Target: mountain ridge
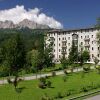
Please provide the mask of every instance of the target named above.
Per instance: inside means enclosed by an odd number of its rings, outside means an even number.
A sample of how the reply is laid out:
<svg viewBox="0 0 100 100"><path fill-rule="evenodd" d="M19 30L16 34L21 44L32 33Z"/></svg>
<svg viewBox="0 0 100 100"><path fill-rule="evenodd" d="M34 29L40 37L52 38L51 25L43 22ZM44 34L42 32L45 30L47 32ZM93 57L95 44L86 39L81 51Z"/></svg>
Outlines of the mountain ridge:
<svg viewBox="0 0 100 100"><path fill-rule="evenodd" d="M23 20L17 24L14 24L12 21L8 20L4 21L0 21L0 30L1 28L5 29L10 28L8 29L18 28L18 29L22 28L26 28L26 27L30 29L50 29L50 27L46 25L39 24L33 21L26 19Z"/></svg>

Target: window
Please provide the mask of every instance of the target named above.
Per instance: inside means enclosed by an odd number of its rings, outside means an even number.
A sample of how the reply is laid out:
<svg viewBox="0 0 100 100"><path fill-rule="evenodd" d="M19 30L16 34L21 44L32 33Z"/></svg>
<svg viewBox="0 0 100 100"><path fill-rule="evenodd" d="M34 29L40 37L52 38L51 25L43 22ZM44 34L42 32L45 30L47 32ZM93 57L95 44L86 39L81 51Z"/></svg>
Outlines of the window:
<svg viewBox="0 0 100 100"><path fill-rule="evenodd" d="M60 48L59 51L60 53Z"/></svg>
<svg viewBox="0 0 100 100"><path fill-rule="evenodd" d="M70 43L68 43L68 46L70 46Z"/></svg>
<svg viewBox="0 0 100 100"><path fill-rule="evenodd" d="M92 59L94 56L94 54L92 54Z"/></svg>
<svg viewBox="0 0 100 100"><path fill-rule="evenodd" d="M54 51L55 53L55 48Z"/></svg>
<svg viewBox="0 0 100 100"><path fill-rule="evenodd" d="M60 58L61 58L60 54L59 57Z"/></svg>
<svg viewBox="0 0 100 100"><path fill-rule="evenodd" d="M93 45L93 40L92 43Z"/></svg>
<svg viewBox="0 0 100 100"><path fill-rule="evenodd" d="M66 41L66 36L65 39Z"/></svg>
<svg viewBox="0 0 100 100"><path fill-rule="evenodd" d="M55 32L54 35L55 37Z"/></svg>
<svg viewBox="0 0 100 100"><path fill-rule="evenodd" d="M98 49L99 51L99 46Z"/></svg>
<svg viewBox="0 0 100 100"><path fill-rule="evenodd" d="M68 40L70 40L70 37L68 37Z"/></svg>
<svg viewBox="0 0 100 100"><path fill-rule="evenodd" d="M81 48L81 51L83 51L83 48Z"/></svg>
<svg viewBox="0 0 100 100"><path fill-rule="evenodd" d="M99 58L99 53L98 56Z"/></svg>
<svg viewBox="0 0 100 100"><path fill-rule="evenodd" d="M60 42L60 37L59 40Z"/></svg>
<svg viewBox="0 0 100 100"><path fill-rule="evenodd" d="M81 45L83 45L83 42L81 42Z"/></svg>
<svg viewBox="0 0 100 100"><path fill-rule="evenodd" d="M64 40L64 37L61 39Z"/></svg>
<svg viewBox="0 0 100 100"><path fill-rule="evenodd" d="M93 38L93 34L91 37Z"/></svg>
<svg viewBox="0 0 100 100"><path fill-rule="evenodd" d="M54 45L55 47L55 44Z"/></svg>
<svg viewBox="0 0 100 100"><path fill-rule="evenodd" d="M59 45L60 47L60 42Z"/></svg>
<svg viewBox="0 0 100 100"><path fill-rule="evenodd" d="M92 51L94 49L92 46Z"/></svg>
<svg viewBox="0 0 100 100"><path fill-rule="evenodd" d="M81 38L82 40L82 35Z"/></svg>

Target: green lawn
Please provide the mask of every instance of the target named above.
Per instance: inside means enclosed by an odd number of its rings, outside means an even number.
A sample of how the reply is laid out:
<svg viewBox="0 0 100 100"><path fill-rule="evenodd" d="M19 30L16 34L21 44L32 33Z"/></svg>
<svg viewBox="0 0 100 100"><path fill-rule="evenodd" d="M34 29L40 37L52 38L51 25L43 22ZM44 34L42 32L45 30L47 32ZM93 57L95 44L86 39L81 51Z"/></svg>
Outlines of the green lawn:
<svg viewBox="0 0 100 100"><path fill-rule="evenodd" d="M24 81L19 84L19 88L21 88L21 93L19 93L15 92L15 91L13 86L8 84L6 85L1 85L0 88L0 100L41 100L41 97L46 93L48 96L53 97L57 95L59 91L62 94L68 93L66 92L69 91L69 90L75 93L79 91L81 87L82 88L84 86L88 85L92 83L96 84L100 84L100 76L95 70L94 72L86 73L85 77L83 78L82 79L82 75L81 71L80 73L74 73L67 76L67 80L65 83L63 80L63 75L59 76L52 77L47 80L51 80L52 82L52 87L50 88L42 89L38 88L38 82L39 84L38 80Z"/></svg>

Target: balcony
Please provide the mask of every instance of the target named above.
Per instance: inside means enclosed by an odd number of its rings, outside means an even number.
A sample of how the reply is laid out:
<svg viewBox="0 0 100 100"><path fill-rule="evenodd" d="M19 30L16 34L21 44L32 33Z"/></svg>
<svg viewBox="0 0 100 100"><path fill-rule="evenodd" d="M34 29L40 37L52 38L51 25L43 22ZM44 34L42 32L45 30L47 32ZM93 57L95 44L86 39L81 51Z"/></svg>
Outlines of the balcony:
<svg viewBox="0 0 100 100"><path fill-rule="evenodd" d="M90 38L86 37L88 38L84 38L84 41L90 41Z"/></svg>
<svg viewBox="0 0 100 100"><path fill-rule="evenodd" d="M67 49L67 46L66 45L62 45L62 49Z"/></svg>
<svg viewBox="0 0 100 100"><path fill-rule="evenodd" d="M62 43L67 43L67 40L62 40Z"/></svg>
<svg viewBox="0 0 100 100"><path fill-rule="evenodd" d="M62 50L62 54L67 54L67 52Z"/></svg>
<svg viewBox="0 0 100 100"><path fill-rule="evenodd" d="M86 44L83 46L87 47L90 47L90 44Z"/></svg>

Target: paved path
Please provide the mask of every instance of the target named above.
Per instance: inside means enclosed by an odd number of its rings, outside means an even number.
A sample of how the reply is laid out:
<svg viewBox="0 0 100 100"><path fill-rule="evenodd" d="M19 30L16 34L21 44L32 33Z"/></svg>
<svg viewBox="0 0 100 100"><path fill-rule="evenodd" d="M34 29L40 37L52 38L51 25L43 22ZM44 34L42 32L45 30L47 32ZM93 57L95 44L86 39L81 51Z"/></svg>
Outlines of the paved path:
<svg viewBox="0 0 100 100"><path fill-rule="evenodd" d="M38 78L47 76L51 76L52 74L53 73L49 73L47 74L43 74L39 75L39 73L36 77L36 75L30 76L21 77L22 79L27 80L32 80ZM0 80L0 84L7 84L8 83L6 79L2 80ZM56 75L60 75L65 73L62 71L56 71ZM74 69L73 72L78 72L83 70L83 68L78 68L80 69ZM92 69L94 69L93 65L91 68ZM67 71L70 72L70 70ZM12 79L13 81L13 78Z"/></svg>
<svg viewBox="0 0 100 100"><path fill-rule="evenodd" d="M91 97L87 99L84 100L100 100L100 95L96 95L98 96Z"/></svg>

